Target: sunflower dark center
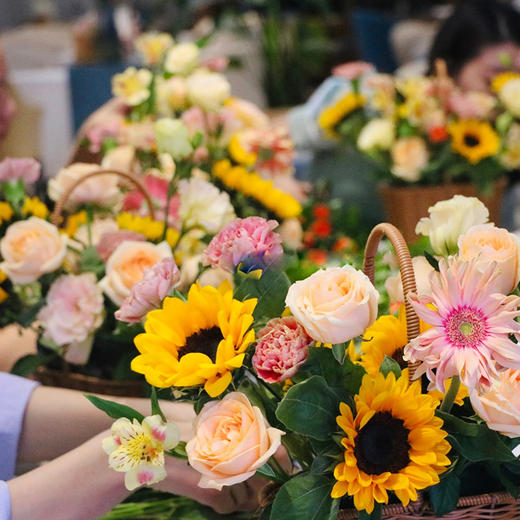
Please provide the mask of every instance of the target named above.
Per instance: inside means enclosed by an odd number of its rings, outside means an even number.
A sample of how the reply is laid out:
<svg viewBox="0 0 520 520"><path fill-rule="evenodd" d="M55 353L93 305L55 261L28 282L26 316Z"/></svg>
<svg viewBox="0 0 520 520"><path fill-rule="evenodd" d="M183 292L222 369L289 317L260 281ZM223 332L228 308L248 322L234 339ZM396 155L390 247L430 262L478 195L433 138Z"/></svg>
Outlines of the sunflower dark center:
<svg viewBox="0 0 520 520"><path fill-rule="evenodd" d="M469 133L464 135L464 144L468 147L474 147L480 144L480 140L474 135Z"/></svg>
<svg viewBox="0 0 520 520"><path fill-rule="evenodd" d="M406 368L407 364L407 362L403 360L404 350L404 346L395 350L391 357L395 361L399 364L401 368Z"/></svg>
<svg viewBox="0 0 520 520"><path fill-rule="evenodd" d="M396 418L389 412L377 412L364 427L360 430L356 439L354 451L359 469L370 475L378 475L385 472L396 473L410 463L409 455L410 446L408 439L409 432L401 419Z"/></svg>
<svg viewBox="0 0 520 520"><path fill-rule="evenodd" d="M223 336L219 327L215 326L209 329L203 329L194 334L193 334L186 339L186 344L179 351L178 359L181 359L185 355L189 353L201 353L207 355L214 363L216 360L216 355L218 346L223 337Z"/></svg>

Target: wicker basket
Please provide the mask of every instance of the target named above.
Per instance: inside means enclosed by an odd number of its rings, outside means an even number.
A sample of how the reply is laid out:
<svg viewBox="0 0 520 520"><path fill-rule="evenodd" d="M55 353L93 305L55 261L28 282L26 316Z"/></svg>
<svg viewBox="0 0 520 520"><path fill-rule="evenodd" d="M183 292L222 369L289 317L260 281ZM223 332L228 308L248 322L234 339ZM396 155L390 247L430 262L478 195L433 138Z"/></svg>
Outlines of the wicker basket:
<svg viewBox="0 0 520 520"><path fill-rule="evenodd" d="M40 367L35 374L36 379L46 386L54 386L101 394L117 396L139 397L145 395L145 386L142 381L128 380L115 381L81 374L65 370L61 371ZM150 216L154 219L154 207L149 194L141 182L132 175L125 172L114 170L100 169L83 176L70 186L56 203L51 219L52 223L59 227L62 221L62 212L71 194L78 186L91 177L108 174L119 175L127 184L133 184L143 195L149 208Z"/></svg>
<svg viewBox="0 0 520 520"><path fill-rule="evenodd" d="M428 216L428 208L439 201L449 199L458 194L481 199L488 208L490 213L490 221L498 225L500 221L500 214L504 188L506 184L505 179L494 183L493 192L488 198L480 195L475 185L470 183L458 184L445 184L437 186L423 186L397 187L382 185L378 187L379 194L383 200L388 220L398 228L408 242L416 241L415 227L420 218Z"/></svg>
<svg viewBox="0 0 520 520"><path fill-rule="evenodd" d="M498 492L474 496L462 497L458 502L455 510L441 517L437 516L419 493L419 500L406 507L392 504L383 507L382 516L385 520L418 520L424 518L458 520L462 519L467 520L507 520L520 519L520 501L513 498L508 492ZM397 256L401 273L404 295L416 291L416 285L411 258L406 242L398 229L391 224L384 223L376 226L371 233L368 239L365 251L364 270L366 275L374 282L375 266L375 258L380 240L385 236L390 240ZM406 299L407 331L409 341L419 335L419 319ZM338 515L338 520L354 520L358 518L358 512L354 510L341 510ZM409 364L410 377L412 380L418 364Z"/></svg>

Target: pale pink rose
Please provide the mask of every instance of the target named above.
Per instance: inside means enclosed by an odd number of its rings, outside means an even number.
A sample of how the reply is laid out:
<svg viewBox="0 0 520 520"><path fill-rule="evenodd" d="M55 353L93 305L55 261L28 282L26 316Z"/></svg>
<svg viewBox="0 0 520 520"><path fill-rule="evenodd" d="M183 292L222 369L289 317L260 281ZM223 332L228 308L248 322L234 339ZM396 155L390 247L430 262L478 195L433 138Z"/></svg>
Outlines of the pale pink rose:
<svg viewBox="0 0 520 520"><path fill-rule="evenodd" d="M9 226L4 236L0 241L0 254L4 261L0 264L0 268L14 284L28 284L37 280L41 275L55 271L61 266L65 257L67 239L66 235L60 235L58 228L42 219L32 217L26 220L16 222Z"/></svg>
<svg viewBox="0 0 520 520"><path fill-rule="evenodd" d="M243 219L237 219L226 226L212 239L202 258L203 265L210 265L214 267L220 267L230 272L234 272L235 268L242 262L246 260L250 261L259 268L273 263L280 259L283 252L280 235L273 231L279 224L273 220L268 221L261 217L248 217Z"/></svg>
<svg viewBox="0 0 520 520"><path fill-rule="evenodd" d="M312 339L294 317L284 317L270 320L259 333L255 353L252 359L252 364L258 376L265 381L271 383L278 383L294 376L300 367L306 360L308 356L308 347L312 343Z"/></svg>
<svg viewBox="0 0 520 520"><path fill-rule="evenodd" d="M214 72L222 72L228 67L230 59L226 57L215 57L217 58L212 58L202 61L200 65L209 69Z"/></svg>
<svg viewBox="0 0 520 520"><path fill-rule="evenodd" d="M481 394L476 390L470 391L470 397L471 403L475 411L486 423L489 428L511 438L515 438L520 437L520 370L509 369L499 373L497 377L492 380L489 388L481 389Z"/></svg>
<svg viewBox="0 0 520 520"><path fill-rule="evenodd" d="M192 107L182 113L181 118L182 121L188 130L191 137L194 136L197 132L201 132L205 136L207 132L207 123L205 115L201 108L197 107Z"/></svg>
<svg viewBox="0 0 520 520"><path fill-rule="evenodd" d="M93 273L85 273L78 275L62 275L53 283L46 297L46 304L38 314L38 319L43 330L43 337L53 342L60 347L64 347L64 359L70 363L79 364L84 364L88 361L94 338L94 332L103 324L104 314L104 302L102 292Z"/></svg>
<svg viewBox="0 0 520 520"><path fill-rule="evenodd" d="M40 176L41 166L37 161L31 158L16 158L6 157L0 164L0 183L11 181L15 181L19 179L23 180L25 184L31 184L37 181Z"/></svg>
<svg viewBox="0 0 520 520"><path fill-rule="evenodd" d="M129 323L136 323L142 320L148 312L161 306L162 301L170 292L174 288L179 284L180 278L179 270L173 258L168 257L162 260L151 268L145 271L142 281L134 285L131 290L131 294L125 299L121 307L115 314L116 319Z"/></svg>
<svg viewBox="0 0 520 520"><path fill-rule="evenodd" d="M350 80L354 80L367 73L376 71L373 65L369 63L361 61L354 61L335 66L332 72L334 76L341 77Z"/></svg>
<svg viewBox="0 0 520 520"><path fill-rule="evenodd" d="M423 296L431 294L430 275L434 270L432 266L424 256L418 256L412 258L418 296ZM403 293L403 289L400 272L398 274L389 277L385 282L385 287L390 298L390 304L400 304L405 302Z"/></svg>
<svg viewBox="0 0 520 520"><path fill-rule="evenodd" d="M95 154L100 152L104 140L110 138L116 138L120 127L120 121L110 121L105 124L97 124L87 129L84 136L89 140L89 145L88 149L90 152Z"/></svg>
<svg viewBox="0 0 520 520"><path fill-rule="evenodd" d="M66 208L73 209L80 204L94 203L100 206L112 207L118 204L122 198L122 193L118 185L118 176L111 174L104 174L89 178L77 187L71 194L67 201ZM100 169L100 166L96 164L80 163L74 163L69 166L60 170L55 178L50 179L48 186L48 193L50 198L55 201L59 200L76 181L88 174Z"/></svg>
<svg viewBox="0 0 520 520"><path fill-rule="evenodd" d="M289 289L286 299L286 303L294 316L312 338L317 341L330 344L344 343L363 333L367 327L373 323L377 317L379 294L366 275L348 264L342 267L333 267L318 271L306 279L294 283Z"/></svg>
<svg viewBox="0 0 520 520"><path fill-rule="evenodd" d="M126 298L131 294L132 287L143 279L144 273L147 268L151 268L161 260L168 257L172 257L172 252L170 246L165 242L156 245L149 242L133 241L123 241L115 250L107 261L105 277L98 283L105 293L116 305L121 306Z"/></svg>
<svg viewBox="0 0 520 520"><path fill-rule="evenodd" d="M459 91L453 91L449 97L448 102L448 108L459 117L463 119L485 119L489 117L495 105L496 101L494 97L488 94L480 92L471 92L463 93Z"/></svg>
<svg viewBox="0 0 520 520"><path fill-rule="evenodd" d="M199 487L217 489L242 482L248 479L275 454L281 443L282 431L269 426L260 409L252 405L244 394L232 391L221 400L206 403L195 421L195 436L185 445L190 465L202 475L199 483Z"/></svg>
<svg viewBox="0 0 520 520"><path fill-rule="evenodd" d="M112 254L120 244L126 241L146 241L146 238L140 233L129 230L119 230L115 231L109 231L102 234L96 245L97 252L102 261L106 263Z"/></svg>
<svg viewBox="0 0 520 520"><path fill-rule="evenodd" d="M419 180L421 175L421 170L428 164L429 156L425 141L421 138L417 136L403 137L397 140L392 148L391 152L393 164L392 169L392 174L406 181L414 182Z"/></svg>
<svg viewBox="0 0 520 520"><path fill-rule="evenodd" d="M495 262L499 274L494 283L497 292L507 295L515 289L520 280L520 245L516 236L505 229L495 227L493 224L483 224L472 227L458 239L459 257L466 261L477 259L478 268L484 271L490 263Z"/></svg>

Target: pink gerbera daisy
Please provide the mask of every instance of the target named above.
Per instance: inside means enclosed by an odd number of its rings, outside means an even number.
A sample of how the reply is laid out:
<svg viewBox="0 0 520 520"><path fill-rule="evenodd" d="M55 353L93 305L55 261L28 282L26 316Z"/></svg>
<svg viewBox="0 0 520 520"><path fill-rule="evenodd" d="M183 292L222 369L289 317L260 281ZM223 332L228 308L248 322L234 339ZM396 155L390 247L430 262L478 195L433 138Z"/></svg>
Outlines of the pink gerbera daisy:
<svg viewBox="0 0 520 520"><path fill-rule="evenodd" d="M475 388L478 384L488 386L492 376L506 368L520 369L520 346L512 341L508 335L518 335L520 326L514 319L519 315L520 297L497 294L492 282L500 274L494 262L484 270L476 266L475 261L465 262L458 260L441 260L439 265L440 271L431 274L431 294L427 296L410 295L410 300L420 319L433 326L411 342L405 349L405 359L409 361L421 361L417 374L426 373L431 382L441 391L445 392L445 380L457 374L468 388Z"/></svg>

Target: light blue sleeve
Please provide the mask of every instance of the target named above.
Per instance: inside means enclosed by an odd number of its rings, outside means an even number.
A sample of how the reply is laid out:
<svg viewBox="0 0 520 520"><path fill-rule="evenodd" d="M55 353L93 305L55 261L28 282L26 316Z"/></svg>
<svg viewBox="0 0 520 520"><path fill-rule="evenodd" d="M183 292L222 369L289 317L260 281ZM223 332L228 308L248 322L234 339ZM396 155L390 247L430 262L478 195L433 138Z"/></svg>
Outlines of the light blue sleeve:
<svg viewBox="0 0 520 520"><path fill-rule="evenodd" d="M3 481L0 481L0 520L11 520L11 503L9 491L7 484Z"/></svg>
<svg viewBox="0 0 520 520"><path fill-rule="evenodd" d="M13 477L14 473L17 456L19 439L22 428L26 406L33 391L38 384L33 381L6 373L0 371L0 480L8 480Z"/></svg>

